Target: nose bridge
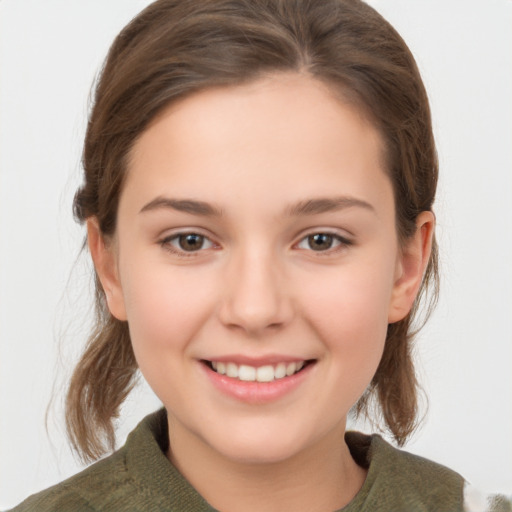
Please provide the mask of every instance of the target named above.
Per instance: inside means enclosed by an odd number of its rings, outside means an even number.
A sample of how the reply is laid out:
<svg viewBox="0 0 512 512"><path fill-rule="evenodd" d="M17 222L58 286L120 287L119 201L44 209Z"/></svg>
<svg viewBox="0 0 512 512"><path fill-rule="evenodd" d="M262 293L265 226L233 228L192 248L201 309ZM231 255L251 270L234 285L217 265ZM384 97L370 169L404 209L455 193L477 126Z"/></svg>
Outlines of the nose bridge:
<svg viewBox="0 0 512 512"><path fill-rule="evenodd" d="M240 248L233 253L229 263L229 268L224 297L221 307L221 315L223 323L230 326L237 326L251 334L257 334L268 328L275 328L286 324L292 316L291 300L287 293L286 281L281 262L272 249L256 243L252 243Z"/></svg>

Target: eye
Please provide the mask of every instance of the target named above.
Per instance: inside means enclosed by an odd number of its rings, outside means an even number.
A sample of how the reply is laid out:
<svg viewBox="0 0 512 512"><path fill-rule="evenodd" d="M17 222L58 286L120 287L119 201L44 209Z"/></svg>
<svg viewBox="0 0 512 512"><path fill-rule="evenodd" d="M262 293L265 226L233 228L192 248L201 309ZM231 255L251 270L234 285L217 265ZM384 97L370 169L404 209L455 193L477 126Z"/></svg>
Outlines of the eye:
<svg viewBox="0 0 512 512"><path fill-rule="evenodd" d="M205 236L197 233L190 232L188 233L181 233L173 235L162 240L161 245L176 253L191 253L212 248L214 245L212 241Z"/></svg>
<svg viewBox="0 0 512 512"><path fill-rule="evenodd" d="M350 241L338 235L330 233L321 233L313 233L303 238L297 245L298 249L312 250L318 252L324 252L342 247L343 246L351 245Z"/></svg>

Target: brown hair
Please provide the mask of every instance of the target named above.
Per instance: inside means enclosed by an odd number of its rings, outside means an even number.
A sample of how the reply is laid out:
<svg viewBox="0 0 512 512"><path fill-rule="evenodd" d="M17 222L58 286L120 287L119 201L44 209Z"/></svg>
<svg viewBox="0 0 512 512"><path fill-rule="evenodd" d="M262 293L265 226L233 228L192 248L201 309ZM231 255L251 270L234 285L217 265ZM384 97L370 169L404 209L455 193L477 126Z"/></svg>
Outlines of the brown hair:
<svg viewBox="0 0 512 512"><path fill-rule="evenodd" d="M158 0L144 10L126 26L114 41L97 84L83 151L84 183L75 196L74 213L80 223L95 215L105 238L113 235L116 228L116 216L130 151L151 120L170 103L199 90L213 86L241 84L255 79L263 73L285 71L306 73L328 84L369 114L385 141L388 172L394 188L397 231L402 242L415 232L415 221L420 212L432 209L436 187L438 168L427 96L413 57L398 33L372 8L358 0ZM67 397L67 428L73 445L84 459L95 459L115 444L113 419L117 417L120 406L133 386L137 373L137 365L131 346L127 323L119 321L109 313L102 288L96 275L96 326L73 375ZM397 442L402 445L415 426L417 414L417 383L411 355L412 325L421 298L429 287L433 290L430 307L437 296L437 248L434 240L433 252L423 280L421 291L410 314L402 321L389 325L383 357L371 384L354 409L357 414L367 414L373 404Z"/></svg>

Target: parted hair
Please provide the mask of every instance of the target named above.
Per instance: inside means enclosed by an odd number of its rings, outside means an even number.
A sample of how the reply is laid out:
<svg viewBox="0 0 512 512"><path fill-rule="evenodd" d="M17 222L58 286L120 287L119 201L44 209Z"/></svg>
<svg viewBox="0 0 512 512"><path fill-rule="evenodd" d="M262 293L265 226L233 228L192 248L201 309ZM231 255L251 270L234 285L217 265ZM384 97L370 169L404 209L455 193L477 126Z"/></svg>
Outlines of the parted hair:
<svg viewBox="0 0 512 512"><path fill-rule="evenodd" d="M118 205L127 171L131 149L152 120L171 103L208 87L237 85L255 80L263 74L282 72L304 73L325 83L369 117L384 141L386 169L393 186L398 237L402 245L415 232L417 215L432 208L437 183L438 167L428 99L413 56L395 29L373 9L359 0L158 0L146 8L123 29L112 44L95 88L83 150L83 183L75 195L74 214L79 223L95 216L105 240L115 234ZM133 387L138 374L127 322L119 321L109 313L102 287L96 274L95 323L84 351L73 373L66 400L66 422L71 443L84 460L95 460L115 445L114 421L118 416L121 405ZM437 298L438 278L436 240L417 299L411 311L403 320L389 325L382 360L370 384L353 409L357 415L364 414L390 433L401 446L417 425L418 409L418 385L412 358L412 339L420 324L416 316L423 301L422 318L426 319Z"/></svg>

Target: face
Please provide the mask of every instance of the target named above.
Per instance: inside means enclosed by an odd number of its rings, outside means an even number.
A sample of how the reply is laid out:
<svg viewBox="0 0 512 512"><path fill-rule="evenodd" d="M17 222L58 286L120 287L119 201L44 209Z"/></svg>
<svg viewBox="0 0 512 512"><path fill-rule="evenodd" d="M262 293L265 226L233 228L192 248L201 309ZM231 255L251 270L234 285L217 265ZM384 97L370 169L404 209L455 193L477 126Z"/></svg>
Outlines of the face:
<svg viewBox="0 0 512 512"><path fill-rule="evenodd" d="M107 251L112 257L111 271L99 270L113 315L127 321L140 370L167 409L174 433L206 447L229 460L256 462L284 460L336 433L337 440L344 430L347 412L363 393L375 372L383 352L387 325L406 315L414 294L403 292L408 270L397 242L392 185L384 170L380 135L363 116L334 96L324 84L302 75L277 75L243 86L212 89L196 94L168 108L148 128L135 145L119 207L116 236Z"/></svg>

